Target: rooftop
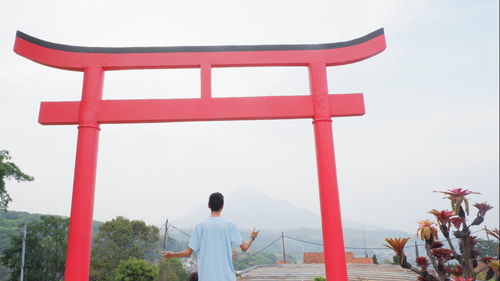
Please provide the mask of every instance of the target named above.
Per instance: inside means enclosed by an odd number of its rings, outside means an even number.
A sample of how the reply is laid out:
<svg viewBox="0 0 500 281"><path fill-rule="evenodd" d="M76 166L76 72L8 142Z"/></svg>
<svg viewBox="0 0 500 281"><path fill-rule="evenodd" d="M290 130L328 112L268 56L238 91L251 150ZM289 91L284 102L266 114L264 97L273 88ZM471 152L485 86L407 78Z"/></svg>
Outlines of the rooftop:
<svg viewBox="0 0 500 281"><path fill-rule="evenodd" d="M292 281L310 281L319 276L325 276L324 264L285 264L283 265L270 265L258 267L244 272L243 271L241 280L248 281L279 281L283 280ZM416 275L396 265L353 264L348 264L348 271L349 281L413 281L417 280Z"/></svg>

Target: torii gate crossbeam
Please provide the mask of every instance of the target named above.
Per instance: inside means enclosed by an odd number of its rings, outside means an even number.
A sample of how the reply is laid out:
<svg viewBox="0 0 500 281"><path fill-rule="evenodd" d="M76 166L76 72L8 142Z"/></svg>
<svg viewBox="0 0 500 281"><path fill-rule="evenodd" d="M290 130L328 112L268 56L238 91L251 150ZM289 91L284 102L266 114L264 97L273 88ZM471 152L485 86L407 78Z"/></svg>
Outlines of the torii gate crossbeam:
<svg viewBox="0 0 500 281"><path fill-rule="evenodd" d="M15 42L14 51L20 55L47 66L84 73L82 96L81 101L63 102L41 102L39 122L45 125L78 125L78 137L67 254L65 280L72 281L88 281L89 276L96 167L100 124L197 121L285 119L312 118L315 137L326 273L328 280L347 281L347 275L334 151L331 117L364 115L363 94L328 94L326 67L353 63L373 56L383 51L386 46L383 28L360 38L344 42L324 44L187 47L143 47L121 48L82 47L57 44L41 40L18 31ZM213 98L211 94L211 69L215 67L246 67L251 66L308 66L311 95L305 96L225 98ZM201 98L191 99L107 100L102 99L104 71L134 69L161 69L166 68L201 68Z"/></svg>

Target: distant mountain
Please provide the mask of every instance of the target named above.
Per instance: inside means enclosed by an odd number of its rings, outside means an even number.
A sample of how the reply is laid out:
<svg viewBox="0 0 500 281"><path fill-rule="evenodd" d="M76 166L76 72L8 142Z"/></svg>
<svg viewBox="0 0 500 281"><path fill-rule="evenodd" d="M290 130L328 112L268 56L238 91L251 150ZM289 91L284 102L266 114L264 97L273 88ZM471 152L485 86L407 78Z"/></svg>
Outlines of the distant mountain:
<svg viewBox="0 0 500 281"><path fill-rule="evenodd" d="M223 216L237 224L239 228L248 229L255 227L259 229L274 230L279 230L299 228L304 228L321 229L321 219L319 215L309 210L297 207L285 200L277 200L255 189L249 188L243 188L225 197L225 203ZM207 206L199 206L187 215L179 220L173 221L174 225L185 228L191 228L209 215L209 210ZM350 221L343 221L343 225L344 229L353 229L369 231L381 231L386 230L381 227Z"/></svg>
<svg viewBox="0 0 500 281"><path fill-rule="evenodd" d="M320 216L308 210L294 206L290 202L283 200L276 200L257 190L249 188L243 188L225 197L225 203L223 216L237 224L239 228L250 228L255 227L261 229L307 228L321 228ZM173 222L178 226L191 228L209 215L209 210L207 206L200 206L181 219Z"/></svg>

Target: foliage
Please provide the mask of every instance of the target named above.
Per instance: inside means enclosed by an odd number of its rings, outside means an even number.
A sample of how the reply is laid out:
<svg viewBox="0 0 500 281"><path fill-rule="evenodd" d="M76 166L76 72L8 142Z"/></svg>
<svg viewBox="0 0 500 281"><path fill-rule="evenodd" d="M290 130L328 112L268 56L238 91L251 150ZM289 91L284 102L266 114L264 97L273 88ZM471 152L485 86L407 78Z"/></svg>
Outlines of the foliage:
<svg viewBox="0 0 500 281"><path fill-rule="evenodd" d="M315 277L313 281L326 281L326 278L324 277L317 276L319 277Z"/></svg>
<svg viewBox="0 0 500 281"><path fill-rule="evenodd" d="M25 280L50 281L55 281L62 280L64 274L67 242L67 234L69 222L68 218L63 218L55 216L41 216L39 221L30 222L27 227L26 248L26 254L25 263L26 267ZM10 245L4 252L1 261L14 272L20 272L21 260L22 237L20 232L16 235L12 235ZM19 280L19 274L12 274L10 280L15 281Z"/></svg>
<svg viewBox="0 0 500 281"><path fill-rule="evenodd" d="M275 264L278 260L278 256L275 254L267 252L263 252L257 255L253 256L251 252L250 253L242 255L237 256L235 261L234 262L234 266L235 270L242 270L256 265L271 264ZM287 261L289 257L290 256L287 256Z"/></svg>
<svg viewBox="0 0 500 281"><path fill-rule="evenodd" d="M21 171L15 163L7 161L11 159L11 157L8 151L4 150L0 150L0 209L6 210L9 204L12 200L5 188L5 180L13 179L18 182L25 181L33 181L34 179L33 177L26 174Z"/></svg>
<svg viewBox="0 0 500 281"><path fill-rule="evenodd" d="M166 249L164 250L169 251L178 252L183 250L187 248L188 246L188 241L181 241L176 239L172 237L168 237L166 247ZM161 239L161 240L158 247L161 248L163 247L163 239Z"/></svg>
<svg viewBox="0 0 500 281"><path fill-rule="evenodd" d="M159 229L154 226L147 226L143 221L133 220L131 221L123 217L118 217L110 221L106 222L100 226L95 238L92 251L91 272L91 280L102 281L112 281L114 278L114 272L121 262L131 258L151 260L155 255L155 250L157 249L159 238Z"/></svg>
<svg viewBox="0 0 500 281"><path fill-rule="evenodd" d="M24 212L20 212L12 211L4 212L0 211L0 254L9 246L12 235L18 235L19 231L19 226L27 222L31 222L40 221L40 216L43 215L35 214L31 214Z"/></svg>
<svg viewBox="0 0 500 281"><path fill-rule="evenodd" d="M398 256L396 255L394 255L392 259L392 263L390 263L394 265L398 265L400 264L400 260Z"/></svg>
<svg viewBox="0 0 500 281"><path fill-rule="evenodd" d="M497 240L500 239L500 230L495 228L494 230L490 230L486 228L485 229L486 233L489 235L490 235L494 236Z"/></svg>
<svg viewBox="0 0 500 281"><path fill-rule="evenodd" d="M397 256L401 258L404 254L404 248L406 244L410 238L385 238L386 242L390 245L384 244L384 246L389 248L393 250L396 254Z"/></svg>
<svg viewBox="0 0 500 281"><path fill-rule="evenodd" d="M407 238L386 238L388 245L396 254L400 265L418 274L421 281L443 281L458 280L463 281L488 280L492 278L499 278L498 265L498 258L481 255L480 249L481 241L477 237L472 235L471 227L480 225L484 220L485 214L493 207L485 203L476 203L472 205L478 210L475 218L468 224L467 217L470 213L468 195L479 194L465 189L459 188L440 192L446 195L445 198L450 200L452 211L445 210L439 211L434 209L428 212L434 216L437 221L424 220L420 221L417 234L425 243L426 257L416 257L417 266L413 266L407 261L404 251ZM497 230L490 231L487 233L498 239ZM451 235L458 240L458 248L453 244ZM438 229L442 236L444 243L440 241L438 235ZM445 248L444 242L448 244L448 248ZM428 269L432 265L433 270Z"/></svg>
<svg viewBox="0 0 500 281"><path fill-rule="evenodd" d="M0 266L0 281L8 281L10 278L11 274L11 270L8 268L4 266Z"/></svg>
<svg viewBox="0 0 500 281"><path fill-rule="evenodd" d="M476 248L479 250L481 258L482 257L488 257L486 256L498 257L499 255L499 243L497 239L497 241L491 240L481 240L476 244Z"/></svg>
<svg viewBox="0 0 500 281"><path fill-rule="evenodd" d="M298 261L296 256L291 254L286 254L286 262L289 263L297 263Z"/></svg>
<svg viewBox="0 0 500 281"><path fill-rule="evenodd" d="M19 227L21 224L40 221L40 217L44 214L33 214L26 212L13 211L11 210L7 212L0 212L0 254L8 247L10 243L10 239L12 235L17 235L19 232ZM93 233L95 234L102 222L98 221L93 221Z"/></svg>
<svg viewBox="0 0 500 281"><path fill-rule="evenodd" d="M169 259L161 259L158 264L160 273L158 281L183 281L187 280L188 276L188 272L184 268L179 258L171 258Z"/></svg>
<svg viewBox="0 0 500 281"><path fill-rule="evenodd" d="M25 212L12 211L4 212L0 211L0 256L4 251L4 250L10 247L11 243L11 236L19 236L21 231L19 226L25 223L25 222L30 224L34 222L40 222L42 214L32 214ZM9 280L10 276L10 270L6 267L0 264L0 281L5 281ZM97 227L103 223L95 220L93 223L93 233L97 233ZM31 230L30 226L28 226L28 235ZM13 274L19 274L18 272L12 273Z"/></svg>
<svg viewBox="0 0 500 281"><path fill-rule="evenodd" d="M373 262L373 264L379 264L376 254L373 254L372 258Z"/></svg>
<svg viewBox="0 0 500 281"><path fill-rule="evenodd" d="M120 261L120 264L116 270L114 281L154 281L158 277L159 273L158 269L153 265L148 264L145 260L140 260L131 258L126 261Z"/></svg>

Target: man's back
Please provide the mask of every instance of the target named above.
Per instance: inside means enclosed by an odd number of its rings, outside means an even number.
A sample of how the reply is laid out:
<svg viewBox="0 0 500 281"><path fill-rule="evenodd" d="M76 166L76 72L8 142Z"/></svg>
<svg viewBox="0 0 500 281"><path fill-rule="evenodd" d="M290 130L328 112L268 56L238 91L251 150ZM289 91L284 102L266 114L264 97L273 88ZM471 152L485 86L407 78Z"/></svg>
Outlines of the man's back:
<svg viewBox="0 0 500 281"><path fill-rule="evenodd" d="M163 251L163 257L168 258L173 258L190 257L194 250L198 252L199 281L235 281L236 277L232 262L232 248L239 246L241 250L245 252L248 250L259 233L259 230L254 229L248 241L244 243L236 227L236 225L220 217L224 204L224 197L220 192L210 194L208 206L211 211L210 217L197 225L191 236L189 247L179 252Z"/></svg>
<svg viewBox="0 0 500 281"><path fill-rule="evenodd" d="M210 217L198 224L192 234L189 244L190 248L198 252L199 278L200 281L232 281L236 280L235 273L232 262L232 249L241 245L243 241L240 234L237 229L236 225L221 217Z"/></svg>

